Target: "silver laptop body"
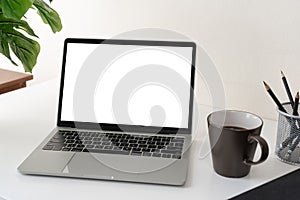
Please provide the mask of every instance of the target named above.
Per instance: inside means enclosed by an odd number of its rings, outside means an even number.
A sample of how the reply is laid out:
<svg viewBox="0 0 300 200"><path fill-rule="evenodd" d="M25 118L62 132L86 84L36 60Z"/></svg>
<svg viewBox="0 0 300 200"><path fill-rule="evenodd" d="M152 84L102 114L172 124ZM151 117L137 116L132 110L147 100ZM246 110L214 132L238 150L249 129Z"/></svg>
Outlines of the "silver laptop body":
<svg viewBox="0 0 300 200"><path fill-rule="evenodd" d="M57 126L49 135L23 162L17 169L23 174L42 175L110 180L175 185L183 185L187 177L189 154L189 148L191 144L194 76L195 72L195 57L196 45L192 42L149 41L135 40L119 40L85 39L69 38L65 39L58 110Z"/></svg>

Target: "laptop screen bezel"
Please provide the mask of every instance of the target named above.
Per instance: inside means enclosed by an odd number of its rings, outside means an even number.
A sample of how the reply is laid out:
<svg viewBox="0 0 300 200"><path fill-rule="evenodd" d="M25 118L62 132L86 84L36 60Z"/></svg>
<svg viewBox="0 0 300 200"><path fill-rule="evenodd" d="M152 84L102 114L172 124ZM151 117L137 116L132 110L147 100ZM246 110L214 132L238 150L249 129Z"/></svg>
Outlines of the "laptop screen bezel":
<svg viewBox="0 0 300 200"><path fill-rule="evenodd" d="M62 66L60 85L59 98L57 118L57 127L65 127L82 129L97 130L101 127L101 130L108 131L118 131L150 133L171 134L191 134L192 130L193 103L194 99L195 66L196 46L195 42L179 41L163 41L141 40L134 40L112 39L93 39L71 38L66 38L64 44ZM61 120L61 116L63 95L65 74L65 69L67 53L67 47L69 43L94 44L111 44L130 45L153 46L160 46L183 47L192 47L192 60L191 67L190 90L189 109L188 124L188 128L168 127L147 126L139 125L116 124L104 123L81 122L77 121L69 121Z"/></svg>

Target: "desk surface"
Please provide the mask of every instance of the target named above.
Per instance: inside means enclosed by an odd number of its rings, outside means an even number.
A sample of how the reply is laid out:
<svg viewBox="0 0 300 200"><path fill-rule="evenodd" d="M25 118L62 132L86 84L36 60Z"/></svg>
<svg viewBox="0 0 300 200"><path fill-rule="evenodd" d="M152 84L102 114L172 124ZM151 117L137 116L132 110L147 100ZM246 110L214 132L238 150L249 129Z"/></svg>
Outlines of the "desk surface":
<svg viewBox="0 0 300 200"><path fill-rule="evenodd" d="M265 123L263 129L262 136L266 138L269 144L271 153L268 159L265 163L252 167L250 174L244 178L236 179L225 178L218 175L213 171L211 159L210 155L206 156L202 156L209 151L205 120L206 116L210 111L209 107L200 105L200 118L202 123L197 134L197 138L192 146L192 154L187 182L184 187L179 187L132 183L93 180L22 175L17 170L18 166L49 133L55 127L57 101L58 99L58 81L54 80L9 93L0 96L0 133L1 137L0 144L0 197L10 200L41 199L75 199L117 199L159 199L166 197L170 199L225 199L236 195L267 182L298 168L285 164L276 159L274 155L274 146L276 131L276 121L264 120Z"/></svg>

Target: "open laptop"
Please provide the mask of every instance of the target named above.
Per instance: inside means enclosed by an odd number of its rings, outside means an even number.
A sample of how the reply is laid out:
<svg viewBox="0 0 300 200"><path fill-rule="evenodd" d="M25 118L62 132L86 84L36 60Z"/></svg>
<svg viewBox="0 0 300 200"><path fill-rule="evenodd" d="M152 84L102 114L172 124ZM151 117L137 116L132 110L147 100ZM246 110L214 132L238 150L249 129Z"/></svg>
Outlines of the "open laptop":
<svg viewBox="0 0 300 200"><path fill-rule="evenodd" d="M191 144L194 78L195 70L195 57L196 45L192 42L186 42L94 39L83 39L67 38L64 45L60 91L58 109L57 127L50 134L30 155L18 168L21 173L26 174L98 179L176 185L183 185L186 180L188 168L189 148Z"/></svg>

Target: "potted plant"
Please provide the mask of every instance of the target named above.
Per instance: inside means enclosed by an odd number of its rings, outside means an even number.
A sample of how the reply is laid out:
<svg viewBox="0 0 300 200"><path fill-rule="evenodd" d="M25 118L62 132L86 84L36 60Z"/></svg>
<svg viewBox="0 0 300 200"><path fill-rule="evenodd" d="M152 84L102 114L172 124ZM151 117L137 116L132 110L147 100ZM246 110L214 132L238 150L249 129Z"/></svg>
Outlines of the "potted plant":
<svg viewBox="0 0 300 200"><path fill-rule="evenodd" d="M43 22L51 27L53 33L59 32L62 28L61 20L57 12L42 0L0 0L0 53L10 60L14 65L17 65L15 61L11 58L11 52L13 52L22 64L25 72L31 72L36 63L40 50L40 44L34 39L38 37L30 26L27 22L25 15L29 9L35 9L37 13L41 18ZM52 0L50 0L51 4Z"/></svg>

